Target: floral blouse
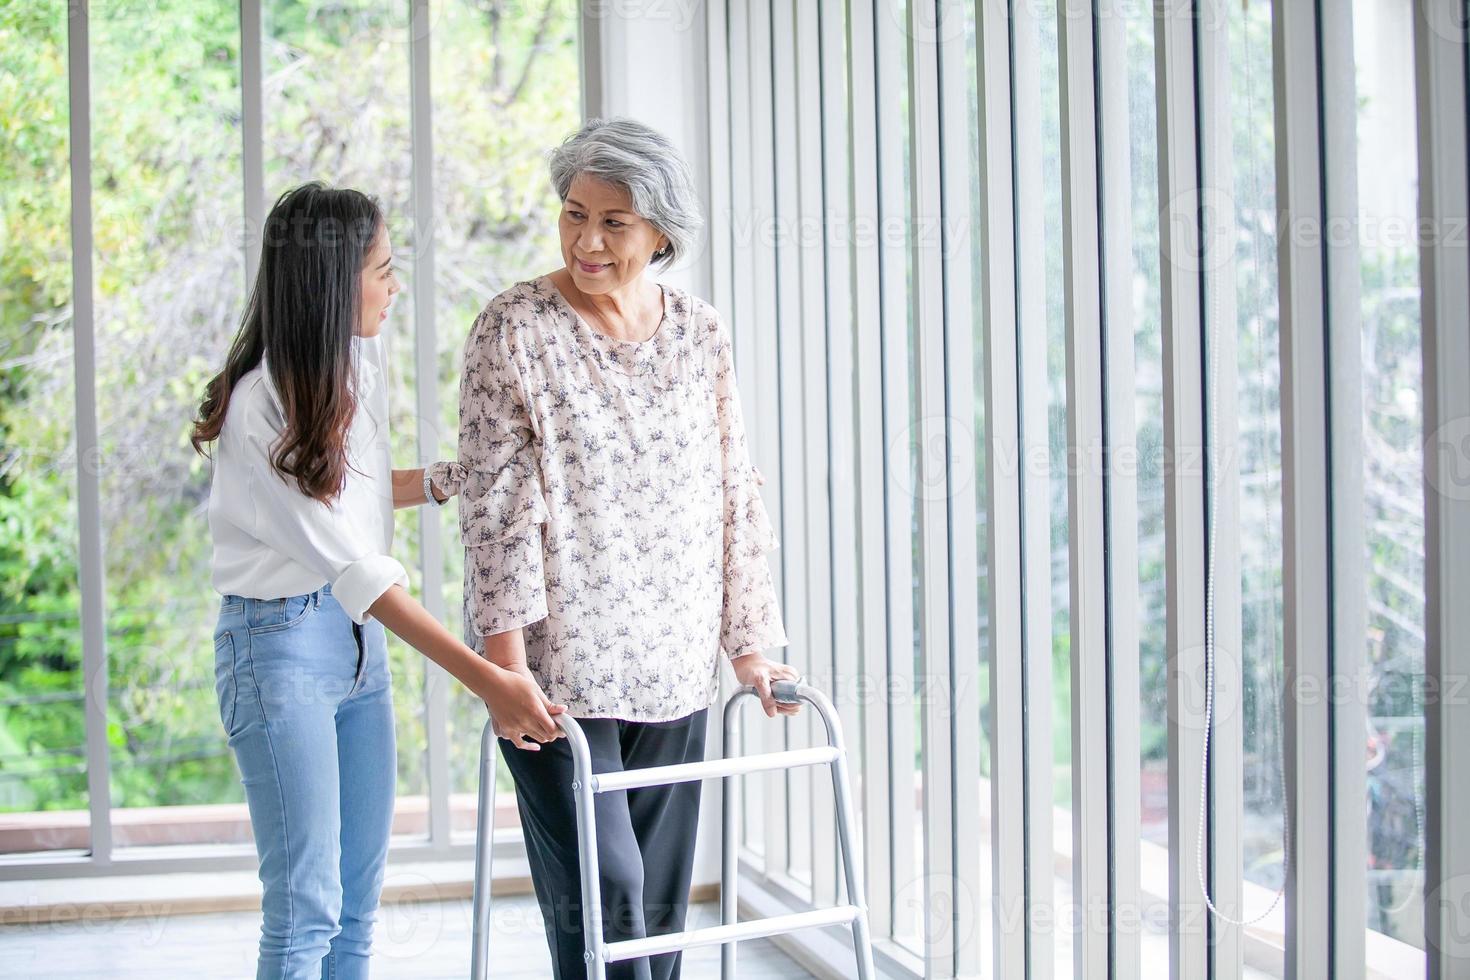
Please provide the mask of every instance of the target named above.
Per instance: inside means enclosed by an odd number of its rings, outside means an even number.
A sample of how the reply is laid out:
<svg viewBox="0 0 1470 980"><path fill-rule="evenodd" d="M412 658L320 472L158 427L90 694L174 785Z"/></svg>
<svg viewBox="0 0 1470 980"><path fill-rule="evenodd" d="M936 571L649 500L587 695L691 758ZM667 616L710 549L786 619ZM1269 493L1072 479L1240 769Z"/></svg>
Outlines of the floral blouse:
<svg viewBox="0 0 1470 980"><path fill-rule="evenodd" d="M529 667L548 696L575 716L660 721L681 718L711 704L718 689L718 651L730 657L788 643L765 554L778 547L746 445L728 329L714 308L678 289L663 285L664 315L653 337L641 342L622 341L593 330L546 277L517 284L494 298L477 319L466 342L460 400L459 461L435 464L430 473L442 489L459 491L467 643L482 653L483 637L523 626Z"/></svg>

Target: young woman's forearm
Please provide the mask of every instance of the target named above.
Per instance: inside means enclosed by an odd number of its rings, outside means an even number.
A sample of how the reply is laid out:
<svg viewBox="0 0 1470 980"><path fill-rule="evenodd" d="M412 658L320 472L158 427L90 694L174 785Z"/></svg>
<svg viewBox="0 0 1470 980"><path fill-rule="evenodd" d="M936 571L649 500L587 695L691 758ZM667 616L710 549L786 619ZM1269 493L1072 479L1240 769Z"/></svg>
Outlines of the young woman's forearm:
<svg viewBox="0 0 1470 980"><path fill-rule="evenodd" d="M395 583L368 608L368 612L389 630L443 668L472 691L480 693L493 681L497 668L480 657L452 634L403 588Z"/></svg>
<svg viewBox="0 0 1470 980"><path fill-rule="evenodd" d="M538 750L536 743L552 740L562 736L552 715L563 713L566 706L551 703L528 670L507 670L481 657L451 634L399 585L393 585L367 611L402 639L441 666L485 702L494 720L497 733L515 741L520 748Z"/></svg>
<svg viewBox="0 0 1470 980"><path fill-rule="evenodd" d="M423 490L424 468L415 469L396 469L392 471L393 504L395 509L417 506L427 503ZM441 503L447 499L443 490L435 485L431 485L436 498Z"/></svg>

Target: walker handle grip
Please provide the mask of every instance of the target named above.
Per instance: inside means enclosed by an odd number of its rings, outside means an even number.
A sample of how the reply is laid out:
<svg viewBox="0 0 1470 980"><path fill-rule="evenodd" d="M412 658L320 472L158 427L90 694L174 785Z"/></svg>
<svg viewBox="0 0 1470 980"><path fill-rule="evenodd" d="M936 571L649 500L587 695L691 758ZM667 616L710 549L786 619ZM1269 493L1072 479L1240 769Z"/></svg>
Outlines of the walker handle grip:
<svg viewBox="0 0 1470 980"><path fill-rule="evenodd" d="M798 687L804 683L804 679L790 680L781 679L771 683L771 690L772 696L776 701L784 703L797 703L801 700L797 693Z"/></svg>

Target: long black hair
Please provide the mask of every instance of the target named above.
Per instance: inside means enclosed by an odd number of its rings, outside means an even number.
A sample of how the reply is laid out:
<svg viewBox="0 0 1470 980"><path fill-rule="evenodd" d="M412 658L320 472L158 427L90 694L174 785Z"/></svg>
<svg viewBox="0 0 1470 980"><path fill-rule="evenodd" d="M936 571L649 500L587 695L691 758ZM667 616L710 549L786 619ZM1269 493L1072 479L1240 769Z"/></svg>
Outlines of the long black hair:
<svg viewBox="0 0 1470 980"><path fill-rule="evenodd" d="M362 268L384 222L378 203L359 191L310 182L283 193L272 209L264 226L259 271L239 330L229 350L223 369L208 382L190 440L197 452L208 456L205 446L220 437L235 384L266 356L270 378L281 396L286 426L271 453L271 465L285 478L295 480L303 493L327 503L336 497L344 485L347 468L346 440L356 406L351 386L351 340L361 319L360 296Z"/></svg>

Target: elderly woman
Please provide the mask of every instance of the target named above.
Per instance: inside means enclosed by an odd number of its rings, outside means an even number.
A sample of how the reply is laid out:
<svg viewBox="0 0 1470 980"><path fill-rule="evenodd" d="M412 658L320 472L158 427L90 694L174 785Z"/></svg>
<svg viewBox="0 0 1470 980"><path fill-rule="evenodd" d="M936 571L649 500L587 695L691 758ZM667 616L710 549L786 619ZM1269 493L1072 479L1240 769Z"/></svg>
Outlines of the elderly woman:
<svg viewBox="0 0 1470 980"><path fill-rule="evenodd" d="M771 681L799 676L792 667L766 659L760 651L787 643L765 554L777 546L747 447L733 370L731 336L719 313L702 300L648 278L648 266L670 266L691 251L701 220L688 169L668 139L640 123L620 119L590 122L553 152L549 168L561 205L559 228L564 268L507 289L488 304L468 335L461 391L459 462L432 473L441 488L460 489L466 614L474 645L499 666L527 673L582 726L597 772L701 761L705 753L706 713L717 692L721 650L741 683L757 687L768 716L797 710L770 697ZM678 931L685 926L701 785L693 781L596 797L605 939L610 942ZM585 976L570 749L564 739L541 743L496 723L514 780L537 898L544 915L556 977L565 980ZM679 953L613 964L609 977L678 978Z"/></svg>

